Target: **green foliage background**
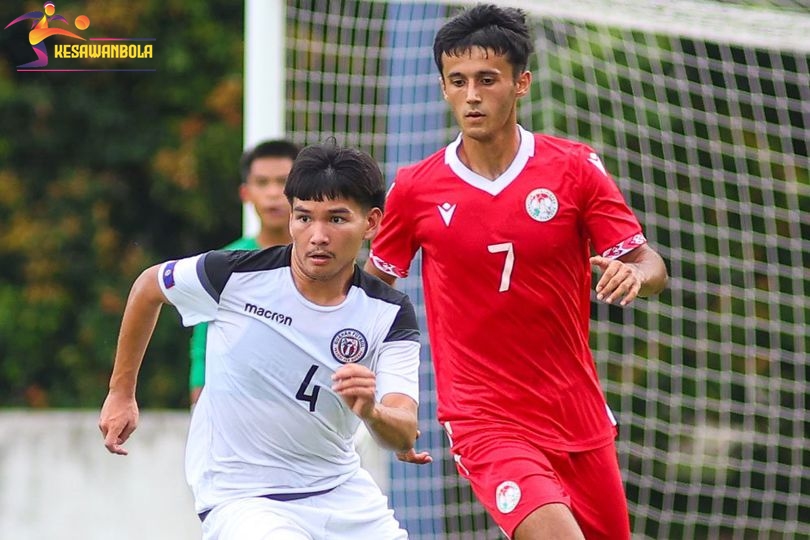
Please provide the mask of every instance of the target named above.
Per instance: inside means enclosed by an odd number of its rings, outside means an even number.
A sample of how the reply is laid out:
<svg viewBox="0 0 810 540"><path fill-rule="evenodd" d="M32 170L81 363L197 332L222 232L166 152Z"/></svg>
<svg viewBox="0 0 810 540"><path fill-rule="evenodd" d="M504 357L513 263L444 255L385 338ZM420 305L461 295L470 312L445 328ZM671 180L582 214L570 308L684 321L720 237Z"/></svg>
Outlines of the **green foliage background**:
<svg viewBox="0 0 810 540"><path fill-rule="evenodd" d="M241 207L237 194L237 162L242 146L243 7L240 2L134 1L58 2L56 11L71 23L81 13L91 18L86 37L154 37L154 59L125 60L50 60L49 68L120 68L156 68L155 73L17 73L16 66L35 58L26 37L31 22L22 22L0 32L0 406L97 407L104 398L121 316L130 284L143 269L162 260L215 248L240 235ZM165 310L145 360L139 388L139 399L147 407L182 407L187 403L187 345L190 332L180 326L176 313ZM25 13L42 9L42 2L3 2L0 8L2 26ZM45 40L51 52L55 43L76 43L75 39L56 37Z"/></svg>

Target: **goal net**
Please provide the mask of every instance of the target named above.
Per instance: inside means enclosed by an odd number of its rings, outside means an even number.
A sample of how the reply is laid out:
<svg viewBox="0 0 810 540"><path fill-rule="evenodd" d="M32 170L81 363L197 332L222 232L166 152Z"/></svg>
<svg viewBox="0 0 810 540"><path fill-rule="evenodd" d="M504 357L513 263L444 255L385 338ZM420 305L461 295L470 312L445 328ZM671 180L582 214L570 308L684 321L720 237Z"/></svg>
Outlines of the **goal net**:
<svg viewBox="0 0 810 540"><path fill-rule="evenodd" d="M502 3L528 11L537 51L530 67L535 77L530 95L520 103L519 122L528 129L583 141L595 147L639 218L651 243L666 261L672 279L663 295L625 309L592 303L592 346L606 396L620 423L618 449L630 507L634 538L744 539L810 538L810 327L810 157L810 1L726 2L683 0L516 0ZM464 4L345 0L287 0L286 130L296 142L310 144L335 136L339 143L366 149L380 162L389 181L400 166L422 158L448 143L457 132L441 95L431 49L434 32ZM499 529L488 519L448 461L446 444L435 419L435 398L429 349L425 338L419 448L429 449L436 459L428 468L391 462L389 491L397 516L415 539L451 538L498 539ZM418 306L422 306L418 260L402 285Z"/></svg>

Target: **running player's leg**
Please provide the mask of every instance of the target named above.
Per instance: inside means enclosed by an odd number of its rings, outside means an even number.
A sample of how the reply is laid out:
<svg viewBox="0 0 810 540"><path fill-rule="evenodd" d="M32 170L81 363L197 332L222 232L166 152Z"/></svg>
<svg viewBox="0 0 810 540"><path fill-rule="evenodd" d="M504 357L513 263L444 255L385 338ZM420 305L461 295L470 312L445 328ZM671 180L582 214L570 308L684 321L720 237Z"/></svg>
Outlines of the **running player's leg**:
<svg viewBox="0 0 810 540"><path fill-rule="evenodd" d="M522 438L506 433L494 434L488 430L482 437L453 435L453 453L459 473L469 480L476 497L508 537L523 540L546 538L569 540L581 540L585 538L570 510L571 501L562 484L547 454L554 453L544 451Z"/></svg>
<svg viewBox="0 0 810 540"><path fill-rule="evenodd" d="M566 508L556 505L544 506L535 511L520 524L516 531L515 540L532 540L552 537L560 531L569 530L563 525L567 521L576 523L581 531L580 535L570 538L582 538L582 534L589 540L626 540L630 538L630 531L627 504L614 443L589 451L570 453L566 452L546 451L545 454L558 477L565 493L570 497L570 506Z"/></svg>
<svg viewBox="0 0 810 540"><path fill-rule="evenodd" d="M566 491L571 497L573 513L588 540L625 540L630 538L630 527L626 496L618 462L615 444L611 443L605 446L589 451L568 454L566 462L555 465L560 473Z"/></svg>
<svg viewBox="0 0 810 540"><path fill-rule="evenodd" d="M530 513L517 527L512 538L516 540L544 540L548 539L561 540L585 540L585 536L570 508L562 503L551 503L542 506Z"/></svg>

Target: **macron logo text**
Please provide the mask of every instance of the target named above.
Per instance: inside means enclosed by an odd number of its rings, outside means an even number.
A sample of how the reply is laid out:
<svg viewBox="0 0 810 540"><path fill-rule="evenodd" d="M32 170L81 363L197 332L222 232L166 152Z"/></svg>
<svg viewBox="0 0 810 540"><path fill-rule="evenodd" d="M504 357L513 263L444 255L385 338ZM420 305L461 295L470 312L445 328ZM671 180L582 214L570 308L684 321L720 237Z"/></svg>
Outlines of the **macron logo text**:
<svg viewBox="0 0 810 540"><path fill-rule="evenodd" d="M276 322L283 325L291 326L292 318L283 314L279 313L248 303L246 303L244 309L245 312Z"/></svg>

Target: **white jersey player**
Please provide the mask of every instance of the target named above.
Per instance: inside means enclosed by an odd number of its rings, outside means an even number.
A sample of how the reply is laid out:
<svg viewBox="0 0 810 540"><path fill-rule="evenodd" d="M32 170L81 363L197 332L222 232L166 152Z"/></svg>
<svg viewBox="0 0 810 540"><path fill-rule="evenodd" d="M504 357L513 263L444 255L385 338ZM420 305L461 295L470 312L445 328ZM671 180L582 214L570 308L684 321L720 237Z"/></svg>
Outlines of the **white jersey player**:
<svg viewBox="0 0 810 540"><path fill-rule="evenodd" d="M362 421L379 444L401 453L412 453L417 433L418 370L419 342L414 309L406 296L360 270L354 262L363 241L377 233L384 203L385 185L376 163L365 153L328 144L304 148L291 170L285 191L292 208L290 227L293 244L260 251L218 251L156 265L144 272L134 284L123 317L114 368L99 424L109 452L126 455L123 445L137 425L138 411L134 394L138 371L162 303L175 305L186 326L209 321L206 384L192 418L186 453L186 477L192 488L205 539L406 539L378 487L361 467L351 438Z"/></svg>

